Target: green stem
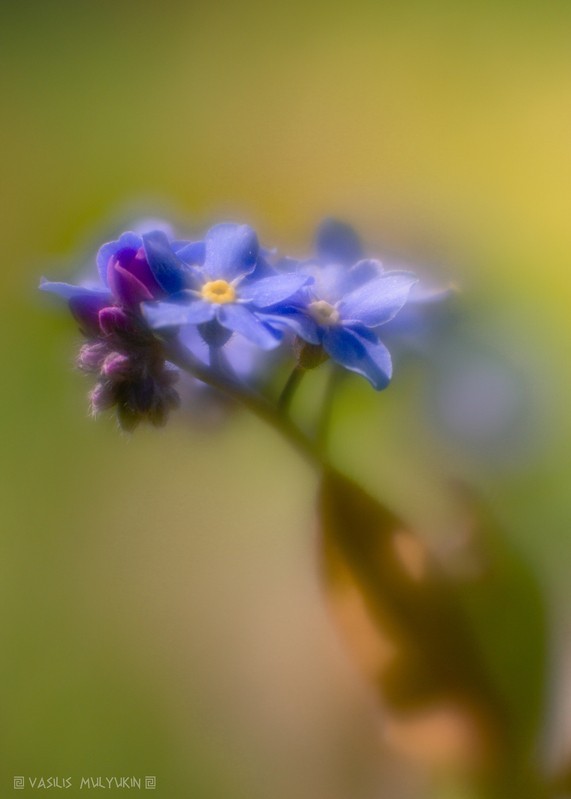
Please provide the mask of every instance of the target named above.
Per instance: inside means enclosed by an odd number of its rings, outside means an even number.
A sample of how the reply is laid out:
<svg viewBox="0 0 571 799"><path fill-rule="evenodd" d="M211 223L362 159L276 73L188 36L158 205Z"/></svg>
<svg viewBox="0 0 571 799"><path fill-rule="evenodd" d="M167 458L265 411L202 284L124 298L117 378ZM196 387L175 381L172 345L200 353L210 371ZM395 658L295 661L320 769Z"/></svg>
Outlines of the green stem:
<svg viewBox="0 0 571 799"><path fill-rule="evenodd" d="M260 395L252 391L234 379L213 370L201 362L177 341L165 342L165 355L166 359L184 371L235 400L271 426L299 450L313 466L320 470L326 465L323 457L319 450L307 435L300 430L289 418L282 413L280 408L275 406Z"/></svg>
<svg viewBox="0 0 571 799"><path fill-rule="evenodd" d="M293 370L289 376L279 397L277 405L278 409L283 412L287 412L291 404L294 395L304 375L306 370L298 365Z"/></svg>
<svg viewBox="0 0 571 799"><path fill-rule="evenodd" d="M329 435L331 424L335 395L335 391L341 379L342 374L335 364L331 363L330 372L328 376L325 392L316 431L316 443L320 451L324 453L327 452Z"/></svg>

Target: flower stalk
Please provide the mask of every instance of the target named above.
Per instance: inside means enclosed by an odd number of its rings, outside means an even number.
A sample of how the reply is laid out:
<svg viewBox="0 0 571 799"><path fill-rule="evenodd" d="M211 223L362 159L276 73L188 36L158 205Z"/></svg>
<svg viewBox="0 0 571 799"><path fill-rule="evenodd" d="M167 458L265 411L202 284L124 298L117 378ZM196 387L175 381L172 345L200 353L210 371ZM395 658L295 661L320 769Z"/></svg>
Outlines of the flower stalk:
<svg viewBox="0 0 571 799"><path fill-rule="evenodd" d="M309 463L316 468L321 469L326 465L323 455L316 443L304 433L277 407L260 394L253 391L235 379L226 376L202 363L187 349L178 342L173 340L165 348L166 359L191 376L231 398L268 424L279 433L302 454Z"/></svg>
<svg viewBox="0 0 571 799"><path fill-rule="evenodd" d="M282 413L287 413L289 410L295 394L305 374L305 369L299 365L296 365L290 374L278 399L277 406Z"/></svg>

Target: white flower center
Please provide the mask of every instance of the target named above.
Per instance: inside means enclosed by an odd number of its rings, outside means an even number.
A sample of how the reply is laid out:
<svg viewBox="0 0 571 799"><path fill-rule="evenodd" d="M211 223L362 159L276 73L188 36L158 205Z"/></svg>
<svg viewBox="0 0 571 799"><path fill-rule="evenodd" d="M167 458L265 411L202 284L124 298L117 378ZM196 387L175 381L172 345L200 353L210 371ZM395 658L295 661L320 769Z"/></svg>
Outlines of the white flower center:
<svg viewBox="0 0 571 799"><path fill-rule="evenodd" d="M340 320L340 315L337 309L329 303L323 300L319 300L309 304L308 308L310 316L321 326L329 326L336 325Z"/></svg>

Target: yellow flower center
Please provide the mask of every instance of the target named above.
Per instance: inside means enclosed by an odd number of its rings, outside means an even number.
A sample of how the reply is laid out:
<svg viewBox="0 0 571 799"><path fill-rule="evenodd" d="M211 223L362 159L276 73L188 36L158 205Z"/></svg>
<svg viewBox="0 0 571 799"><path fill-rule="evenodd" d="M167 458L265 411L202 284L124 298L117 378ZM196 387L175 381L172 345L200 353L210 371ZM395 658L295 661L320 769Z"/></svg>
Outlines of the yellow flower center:
<svg viewBox="0 0 571 799"><path fill-rule="evenodd" d="M312 318L320 325L325 326L329 326L337 324L340 319L340 315L337 309L329 303L323 300L319 300L311 303L309 306L309 312Z"/></svg>
<svg viewBox="0 0 571 799"><path fill-rule="evenodd" d="M223 279L217 279L219 280L210 281L204 284L201 290L201 298L211 303L224 304L234 302L236 298L236 292L232 285Z"/></svg>

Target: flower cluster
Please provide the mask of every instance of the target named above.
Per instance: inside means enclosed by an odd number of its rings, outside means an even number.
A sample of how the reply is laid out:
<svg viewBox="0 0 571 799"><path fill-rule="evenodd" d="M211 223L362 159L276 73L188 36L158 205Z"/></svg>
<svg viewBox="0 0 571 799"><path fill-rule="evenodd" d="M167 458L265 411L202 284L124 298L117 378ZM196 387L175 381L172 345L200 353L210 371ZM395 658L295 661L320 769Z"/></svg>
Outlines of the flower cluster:
<svg viewBox="0 0 571 799"><path fill-rule="evenodd" d="M384 325L392 320L406 304L411 289L418 279L408 271L385 271L378 260L365 257L359 240L350 226L328 220L319 229L315 256L307 259L278 258L260 246L254 229L246 225L222 223L210 229L200 241L173 240L163 231L154 230L140 235L128 232L101 247L96 258L100 281L95 287L42 281L41 288L65 298L87 341L79 351L78 367L97 376L96 384L90 396L93 413L115 406L121 427L132 430L142 420L161 425L179 401L174 385L179 372L169 359L170 344L185 345L193 356L201 357L208 367L235 376L229 351L236 353L236 340L261 351L289 351L298 370L309 369L328 359L348 370L364 376L377 391L386 387L392 376L391 355L381 340ZM197 338L208 356L198 355L195 344Z"/></svg>
<svg viewBox="0 0 571 799"><path fill-rule="evenodd" d="M81 348L77 361L79 368L98 377L90 396L92 411L96 413L115 406L121 427L130 430L145 419L156 425L163 425L171 409L177 407L179 399L174 386L179 372L166 366L162 347L140 313L141 302L168 296L169 292L183 285L183 270L171 270L162 255L170 250L165 234L155 233L142 237L128 231L116 241L106 244L98 251L97 262L101 285L94 288L42 281L41 288L55 293L68 300L69 307L87 341Z"/></svg>

